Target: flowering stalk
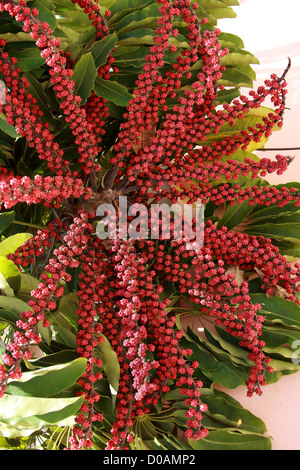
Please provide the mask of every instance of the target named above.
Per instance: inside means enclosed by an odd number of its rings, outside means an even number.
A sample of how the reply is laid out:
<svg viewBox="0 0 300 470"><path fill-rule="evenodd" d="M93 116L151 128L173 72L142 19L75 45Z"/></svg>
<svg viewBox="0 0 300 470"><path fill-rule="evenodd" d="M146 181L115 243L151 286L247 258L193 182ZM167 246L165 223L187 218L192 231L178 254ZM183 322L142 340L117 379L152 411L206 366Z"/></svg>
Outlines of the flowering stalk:
<svg viewBox="0 0 300 470"><path fill-rule="evenodd" d="M71 275L66 272L67 267L71 268L78 267L79 263L78 258L87 239L86 231L87 227L84 213L81 216L75 219L68 232L63 239L63 244L58 248L54 250L54 257L50 259L45 269L45 273L41 274L41 281L37 289L31 292L34 299L28 302L30 309L20 314L20 319L15 323L19 330L14 333L14 340L7 345L7 352L2 355L3 365L0 366L1 379L0 384L0 392L2 397L6 389L6 384L9 379L19 379L22 375L20 366L23 359L29 360L32 356L31 347L34 344L39 344L41 340L38 330L38 324L42 323L44 327L48 327L50 324L46 314L56 309L57 305L55 300L63 296L65 283L70 281Z"/></svg>

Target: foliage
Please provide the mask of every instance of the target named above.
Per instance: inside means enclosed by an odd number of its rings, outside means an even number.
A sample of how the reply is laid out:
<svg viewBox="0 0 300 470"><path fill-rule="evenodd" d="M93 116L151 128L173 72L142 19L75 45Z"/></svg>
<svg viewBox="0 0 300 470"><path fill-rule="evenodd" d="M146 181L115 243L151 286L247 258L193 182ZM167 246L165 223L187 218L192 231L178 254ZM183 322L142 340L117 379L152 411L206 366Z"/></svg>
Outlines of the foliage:
<svg viewBox="0 0 300 470"><path fill-rule="evenodd" d="M0 318L2 362L0 366L0 443L2 448L36 448L56 450L69 448L156 450L271 449L264 423L228 395L214 388L215 383L230 389L246 383L249 396L262 393L262 387L300 369L292 358L294 340L300 340L299 277L299 183L271 186L263 178L270 172L283 173L292 159L278 155L275 160L259 159L253 151L263 147L273 131L279 130L284 119L287 68L281 77L273 75L262 87L249 93L249 98L240 95L240 87L252 87L256 76L250 64L258 63L239 37L217 30L217 19L234 16L235 0L199 0L198 5L184 0L102 0L100 4L85 0L0 0L0 75L5 87L0 119L1 204L0 225ZM119 196L126 196L130 208L137 202L148 206L162 200L204 204L203 248L187 247L183 240L157 239L106 239L97 238L98 205L111 202L119 213Z"/></svg>

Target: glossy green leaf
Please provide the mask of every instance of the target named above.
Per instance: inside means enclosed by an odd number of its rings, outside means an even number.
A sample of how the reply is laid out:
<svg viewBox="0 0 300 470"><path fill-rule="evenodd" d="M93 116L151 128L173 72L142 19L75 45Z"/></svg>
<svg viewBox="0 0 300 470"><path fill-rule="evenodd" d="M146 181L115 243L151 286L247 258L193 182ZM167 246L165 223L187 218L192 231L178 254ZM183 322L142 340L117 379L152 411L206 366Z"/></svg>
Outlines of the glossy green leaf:
<svg viewBox="0 0 300 470"><path fill-rule="evenodd" d="M114 56L116 61L115 64L122 69L116 75L116 80L120 72L122 76L125 72L129 74L132 80L127 84L132 87L137 78L132 72L129 67L134 67L138 69L144 65L146 55L149 53L148 48L143 47L139 47L139 48L132 51L125 53L121 51L116 51L119 53ZM137 73L141 73L140 69Z"/></svg>
<svg viewBox="0 0 300 470"><path fill-rule="evenodd" d="M18 292L18 298L23 301L27 302L32 299L32 297L31 292L36 289L37 289L40 282L38 279L26 273L21 273L21 283L20 288Z"/></svg>
<svg viewBox="0 0 300 470"><path fill-rule="evenodd" d="M277 348L287 344L292 345L296 341L300 341L300 330L298 330L291 328L284 327L280 327L280 325L267 325L263 324L261 340L266 343L267 347L272 348L276 353Z"/></svg>
<svg viewBox="0 0 300 470"><path fill-rule="evenodd" d="M222 47L228 47L230 46L242 48L244 47L244 43L242 39L238 36L231 33L221 32L219 36L220 44L221 42Z"/></svg>
<svg viewBox="0 0 300 470"><path fill-rule="evenodd" d="M212 16L218 20L218 19L229 18L235 18L237 15L235 11L231 8L227 8L216 8L212 10L211 11Z"/></svg>
<svg viewBox="0 0 300 470"><path fill-rule="evenodd" d="M241 204L228 207L225 214L224 215L220 220L218 224L218 228L225 226L229 229L231 229L242 223L249 215L252 211L252 206L250 206L246 201Z"/></svg>
<svg viewBox="0 0 300 470"><path fill-rule="evenodd" d="M0 307L8 309L12 312L13 312L17 315L20 315L20 313L30 310L32 310L32 306L31 308L26 302L15 297L0 296Z"/></svg>
<svg viewBox="0 0 300 470"><path fill-rule="evenodd" d="M208 405L208 410L206 414L216 420L220 421L228 427L235 427L242 430L253 433L264 434L267 430L263 421L245 408L236 400L231 397L227 394L217 390L214 390L214 396L206 396L202 397L202 401Z"/></svg>
<svg viewBox="0 0 300 470"><path fill-rule="evenodd" d="M58 312L66 318L73 327L77 327L77 321L78 297L77 293L73 292L63 296L59 302L57 312Z"/></svg>
<svg viewBox="0 0 300 470"><path fill-rule="evenodd" d="M21 378L17 381L11 381L7 387L7 393L14 395L32 397L47 397L57 394L68 387L72 385L81 377L85 370L87 361L83 358L78 358L73 361L65 364L60 364L28 372L24 372Z"/></svg>
<svg viewBox="0 0 300 470"><path fill-rule="evenodd" d="M39 48L31 48L29 49L17 50L11 51L10 55L18 60L17 61L17 65L22 71L23 72L29 72L39 67L45 63L45 59L41 57Z"/></svg>
<svg viewBox="0 0 300 470"><path fill-rule="evenodd" d="M12 288L11 288L9 284L2 273L0 271L0 293L3 294L3 293L7 296L13 297L14 296L14 292Z"/></svg>
<svg viewBox="0 0 300 470"><path fill-rule="evenodd" d="M7 238L0 243L0 256L7 256L8 254L12 254L29 239L32 238L32 235L28 233L18 233Z"/></svg>
<svg viewBox="0 0 300 470"><path fill-rule="evenodd" d="M96 41L92 46L90 51L93 57L95 65L97 69L102 65L106 63L107 61L108 54L113 50L117 43L118 37L116 33L115 33L108 35L100 41Z"/></svg>
<svg viewBox="0 0 300 470"><path fill-rule="evenodd" d="M4 231L7 228L12 224L15 218L15 212L13 211L9 211L11 212L4 212L0 214L0 232Z"/></svg>
<svg viewBox="0 0 300 470"><path fill-rule="evenodd" d="M148 28L141 28L133 31L125 32L126 33L121 33L117 36L119 37L118 44L121 45L129 45L127 46L136 45L153 45L155 44L153 38L155 34L154 31Z"/></svg>
<svg viewBox="0 0 300 470"><path fill-rule="evenodd" d="M193 353L189 358L193 361L197 361L201 370L204 375L213 381L227 388L232 389L244 384L248 377L248 372L244 366L236 364L231 360L230 355L220 349L215 347L207 341L203 341L204 345L183 341L183 346L192 349Z"/></svg>
<svg viewBox="0 0 300 470"><path fill-rule="evenodd" d="M129 104L129 100L132 99L132 96L124 86L116 82L112 81L105 80L99 77L96 78L94 92L99 96L113 103L118 106L122 106L125 107Z"/></svg>
<svg viewBox="0 0 300 470"><path fill-rule="evenodd" d="M97 345L97 349L104 355L106 364L105 367L105 371L109 384L111 394L113 403L114 406L116 399L119 387L120 366L117 355L113 349L109 341L102 335L103 342Z"/></svg>
<svg viewBox="0 0 300 470"><path fill-rule="evenodd" d="M110 7L111 15L109 19L108 24L110 28L115 24L119 23L121 19L129 14L150 4L153 0L116 0L114 4Z"/></svg>
<svg viewBox="0 0 300 470"><path fill-rule="evenodd" d="M0 129L13 138L17 138L19 135L13 126L10 125L6 122L4 114L1 114L0 117Z"/></svg>
<svg viewBox="0 0 300 470"><path fill-rule="evenodd" d="M17 267L12 261L8 259L4 256L0 256L0 272L15 294L17 293L20 287L21 281L20 273Z"/></svg>
<svg viewBox="0 0 300 470"><path fill-rule="evenodd" d="M61 398L43 398L23 397L8 395L4 395L0 401L0 422L1 432L3 436L10 437L29 436L35 431L39 430L44 426L54 425L59 426L71 426L75 424L75 416L81 406L83 401L83 397Z"/></svg>
<svg viewBox="0 0 300 470"><path fill-rule="evenodd" d="M195 442L189 438L189 443L193 449L198 450L271 450L271 442L270 438L266 437L256 434L246 434L234 431L226 430L218 430L214 431L211 431L207 437Z"/></svg>
<svg viewBox="0 0 300 470"><path fill-rule="evenodd" d="M53 6L51 2L47 0L36 0L32 6L32 8L37 8L39 12L38 19L42 22L47 22L52 29L55 29L57 26L57 21L55 15L51 10L53 9Z"/></svg>
<svg viewBox="0 0 300 470"><path fill-rule="evenodd" d="M74 91L75 95L79 95L82 99L83 103L90 95L95 83L95 79L97 75L97 71L95 65L93 57L91 51L82 56L76 65L73 72L72 79L75 83Z"/></svg>
<svg viewBox="0 0 300 470"><path fill-rule="evenodd" d="M249 64L259 64L259 61L254 55L247 51L243 50L237 48L235 51L232 50L226 55L221 58L221 64L226 66L230 65Z"/></svg>
<svg viewBox="0 0 300 470"><path fill-rule="evenodd" d="M39 109L43 114L44 118L50 123L54 121L54 117L49 107L49 102L48 97L45 92L44 86L34 77L32 73L28 72L24 74L26 78L30 84L28 91L37 101L37 105Z"/></svg>
<svg viewBox="0 0 300 470"><path fill-rule="evenodd" d="M228 67L222 74L222 78L218 81L220 85L238 87L252 87L253 85L253 81L249 76L242 72L237 69Z"/></svg>
<svg viewBox="0 0 300 470"><path fill-rule="evenodd" d="M155 3L146 7L141 10L135 11L126 16L120 21L116 25L116 32L124 32L132 30L139 28L147 28L152 23L156 28L157 24L157 19L159 16L159 5Z"/></svg>
<svg viewBox="0 0 300 470"><path fill-rule="evenodd" d="M16 321L20 319L19 315L12 311L1 308L0 311L0 321L2 321L11 325L11 326L15 326ZM2 296L0 297L1 299L2 297Z"/></svg>
<svg viewBox="0 0 300 470"><path fill-rule="evenodd" d="M44 415L48 413L58 412L66 407L73 405L78 409L78 405L82 402L82 398L41 398L18 396L5 394L0 401L0 414L1 418L5 419L24 418L34 416Z"/></svg>
<svg viewBox="0 0 300 470"><path fill-rule="evenodd" d="M263 223L259 225L255 224L248 226L246 230L248 234L257 235L262 235L266 238L270 238L278 240L290 241L290 242L298 244L300 243L300 223L296 223L294 218L292 217L290 222L280 223Z"/></svg>
<svg viewBox="0 0 300 470"><path fill-rule="evenodd" d="M285 325L289 327L294 327L300 330L300 307L294 302L284 299L280 297L272 297L268 298L265 294L252 294L250 295L252 303L261 304L261 308L259 312L265 317L267 323L280 324Z"/></svg>

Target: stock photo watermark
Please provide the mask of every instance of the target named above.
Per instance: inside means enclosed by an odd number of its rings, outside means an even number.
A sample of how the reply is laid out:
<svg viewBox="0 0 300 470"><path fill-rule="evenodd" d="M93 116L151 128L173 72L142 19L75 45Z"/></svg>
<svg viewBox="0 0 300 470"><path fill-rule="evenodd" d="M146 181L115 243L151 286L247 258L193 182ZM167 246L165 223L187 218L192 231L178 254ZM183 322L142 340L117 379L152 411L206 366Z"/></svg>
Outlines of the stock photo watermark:
<svg viewBox="0 0 300 470"><path fill-rule="evenodd" d="M103 240L112 239L128 239L177 240L185 241L187 249L199 249L203 246L204 238L204 208L203 204L170 204L165 203L159 204L153 204L149 207L140 203L129 204L126 196L119 197L118 211L113 204L105 203L98 206L96 214L101 220L97 223L96 233L99 238Z"/></svg>

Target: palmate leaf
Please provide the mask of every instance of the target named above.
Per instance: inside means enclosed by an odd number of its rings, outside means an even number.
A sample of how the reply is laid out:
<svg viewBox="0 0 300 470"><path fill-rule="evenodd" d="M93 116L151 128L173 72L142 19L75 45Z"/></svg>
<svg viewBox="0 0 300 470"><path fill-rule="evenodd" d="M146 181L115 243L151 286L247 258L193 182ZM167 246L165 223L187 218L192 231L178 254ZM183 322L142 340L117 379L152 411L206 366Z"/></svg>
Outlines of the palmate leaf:
<svg viewBox="0 0 300 470"><path fill-rule="evenodd" d="M214 387L200 389L202 402L208 405L208 410L203 412L203 426L208 428L209 434L207 439L201 441L199 449L224 450L236 450L242 448L242 441L248 449L257 449L270 448L271 444L271 439L266 435L267 429L263 421L241 405L236 399ZM185 413L187 408L178 390L174 389L163 396L164 399L174 401L171 409L173 410L172 419L175 419L176 426L184 432L186 429L186 420ZM169 448L164 440L158 439L157 448L159 451L159 445ZM188 444L191 449L198 449L198 444L189 440ZM145 443L148 447L152 448L149 443ZM218 431L223 431L219 434L214 434Z"/></svg>
<svg viewBox="0 0 300 470"><path fill-rule="evenodd" d="M210 342L202 338L193 342L189 341L195 337L190 330L189 335L190 340L182 338L182 347L192 349L193 353L189 358L192 361L196 361L199 363L199 367L203 374L211 380L227 388L233 389L240 385L244 385L249 376L250 366L246 367L244 363L239 365L237 360L235 363L227 352L215 346Z"/></svg>

